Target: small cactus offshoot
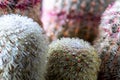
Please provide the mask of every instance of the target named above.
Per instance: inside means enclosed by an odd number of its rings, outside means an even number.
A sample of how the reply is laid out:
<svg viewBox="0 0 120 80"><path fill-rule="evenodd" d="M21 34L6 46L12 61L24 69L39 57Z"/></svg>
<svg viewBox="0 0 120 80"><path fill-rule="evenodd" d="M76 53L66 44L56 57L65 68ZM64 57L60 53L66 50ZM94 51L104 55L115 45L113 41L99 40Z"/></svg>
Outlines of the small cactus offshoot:
<svg viewBox="0 0 120 80"><path fill-rule="evenodd" d="M48 52L48 61L46 67L46 72L45 76L46 80L97 80L97 76L99 69L100 64L100 60L96 52L92 46L88 43L85 41L77 39L71 38L73 39L67 38L63 38L60 40L54 41L54 42L50 44Z"/></svg>
<svg viewBox="0 0 120 80"><path fill-rule="evenodd" d="M31 19L27 17L13 14L9 14L11 15L4 15L1 17L0 18L0 80L44 80L43 75L41 74L43 74L46 61L47 42L47 41L43 31L38 24Z"/></svg>

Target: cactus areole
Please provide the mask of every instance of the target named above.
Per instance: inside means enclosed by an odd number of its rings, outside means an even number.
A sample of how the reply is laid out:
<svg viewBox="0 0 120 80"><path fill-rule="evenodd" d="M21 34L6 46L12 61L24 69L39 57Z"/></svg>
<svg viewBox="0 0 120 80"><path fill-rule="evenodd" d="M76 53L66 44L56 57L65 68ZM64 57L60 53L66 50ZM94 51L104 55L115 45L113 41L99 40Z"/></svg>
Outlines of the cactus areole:
<svg viewBox="0 0 120 80"><path fill-rule="evenodd" d="M44 72L45 62L45 53L47 48L46 43L47 43L46 40L45 35L44 35L42 30L38 24L31 19L24 16L25 17L18 15L12 14L10 15L5 15L1 17L0 18L0 80L44 80L42 76L43 72Z"/></svg>
<svg viewBox="0 0 120 80"><path fill-rule="evenodd" d="M50 44L48 52L49 51L47 66L46 65L47 69L46 74L45 76L46 80L97 80L97 74L99 70L100 62L100 60L97 54L96 55L96 51L86 42L82 40L77 39L63 38L60 40L58 40L54 42L51 44Z"/></svg>

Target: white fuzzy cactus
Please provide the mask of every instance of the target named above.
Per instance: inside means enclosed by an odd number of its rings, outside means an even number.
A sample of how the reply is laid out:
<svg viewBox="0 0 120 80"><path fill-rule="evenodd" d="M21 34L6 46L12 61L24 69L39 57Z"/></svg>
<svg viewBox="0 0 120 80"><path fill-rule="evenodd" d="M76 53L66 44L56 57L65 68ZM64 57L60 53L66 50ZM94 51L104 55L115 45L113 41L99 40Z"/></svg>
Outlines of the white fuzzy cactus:
<svg viewBox="0 0 120 80"><path fill-rule="evenodd" d="M1 17L0 18L0 72L0 80L44 80L42 75L44 71L46 57L47 45L46 38L42 30L38 24L31 19L24 16L24 17L19 15L11 14L9 15L5 15Z"/></svg>

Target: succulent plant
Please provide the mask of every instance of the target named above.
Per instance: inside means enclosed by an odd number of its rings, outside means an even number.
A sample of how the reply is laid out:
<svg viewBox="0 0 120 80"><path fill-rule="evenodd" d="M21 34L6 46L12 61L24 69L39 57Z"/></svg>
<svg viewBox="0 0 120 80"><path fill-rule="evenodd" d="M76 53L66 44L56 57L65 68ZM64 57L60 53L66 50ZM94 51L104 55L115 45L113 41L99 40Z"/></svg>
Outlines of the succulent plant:
<svg viewBox="0 0 120 80"><path fill-rule="evenodd" d="M119 15L120 9L119 10L120 6L120 0L116 0L113 4L109 5L108 7L105 11L102 16L101 21L99 28L100 30L100 34L96 43L95 42L95 46L102 61L101 63L99 77L98 75L98 80L120 80L120 75L119 77L120 69L119 71L120 63L119 65L120 57L120 25L119 27L120 23L120 13Z"/></svg>
<svg viewBox="0 0 120 80"><path fill-rule="evenodd" d="M106 41L105 40L102 44L101 42L101 47L100 45L99 50L98 52L101 59L101 63L100 70L98 78L98 80L120 80L120 75L119 77L120 73L120 61L119 63L120 59L120 42L119 41L115 42L114 40L110 40Z"/></svg>
<svg viewBox="0 0 120 80"><path fill-rule="evenodd" d="M120 38L120 8L119 10L120 6L119 3L120 5L120 0L116 0L115 2L109 5L102 15L101 20L99 27L99 36L98 37L94 42L95 47L99 49L101 43L102 43L107 40L107 41L111 41L111 40L116 42L117 41L120 39L119 36Z"/></svg>
<svg viewBox="0 0 120 80"><path fill-rule="evenodd" d="M43 3L43 14L42 18L43 26L47 33L47 34L50 38L50 40L52 40L63 37L78 37L88 41L92 43L97 36L98 32L98 27L100 20L101 15L104 10L105 10L109 3L113 2L115 0L58 0L53 0L48 2L48 0L44 0Z"/></svg>
<svg viewBox="0 0 120 80"><path fill-rule="evenodd" d="M18 14L30 17L31 18L38 22L41 26L42 24L42 23L40 19L41 13L40 11L41 7L42 0L0 0L0 15L2 15L11 13Z"/></svg>
<svg viewBox="0 0 120 80"><path fill-rule="evenodd" d="M11 15L5 15L0 17L0 53L0 80L44 80L43 74L45 65L46 64L47 54L46 56L47 46L47 40L45 36L44 32L36 22L35 22L31 19L27 17L13 14L9 14Z"/></svg>
<svg viewBox="0 0 120 80"><path fill-rule="evenodd" d="M100 60L96 52L92 46L87 42L79 39L69 38L62 38L62 39L55 41L52 42L49 46L48 55L48 59L46 67L46 72L45 76L46 80L97 80L97 74L99 70L100 62Z"/></svg>
<svg viewBox="0 0 120 80"><path fill-rule="evenodd" d="M98 37L103 38L111 38L115 40L116 41L118 39L120 30L120 7L119 3L120 5L120 0L116 0L113 4L109 5L107 9L106 9L101 18L101 22L99 28L100 32L100 36Z"/></svg>

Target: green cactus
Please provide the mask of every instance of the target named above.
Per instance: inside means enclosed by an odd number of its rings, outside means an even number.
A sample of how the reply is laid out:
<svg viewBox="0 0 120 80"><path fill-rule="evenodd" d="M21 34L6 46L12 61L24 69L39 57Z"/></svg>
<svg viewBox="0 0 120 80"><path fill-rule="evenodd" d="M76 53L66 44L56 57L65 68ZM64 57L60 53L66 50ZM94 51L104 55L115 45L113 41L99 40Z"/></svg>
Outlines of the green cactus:
<svg viewBox="0 0 120 80"><path fill-rule="evenodd" d="M99 70L100 62L100 60L96 52L93 47L86 42L82 40L71 38L73 39L67 38L63 38L60 40L58 40L50 44L48 52L49 53L48 56L48 60L46 68L46 72L45 76L46 80L97 80L97 74Z"/></svg>
<svg viewBox="0 0 120 80"><path fill-rule="evenodd" d="M48 43L46 38L44 34L42 33L44 33L38 24L31 19L24 16L25 17L18 15L12 14L10 15L5 15L1 17L0 18L0 54L0 80L44 80L43 74L46 61L47 57L46 58L47 44Z"/></svg>
<svg viewBox="0 0 120 80"><path fill-rule="evenodd" d="M114 39L114 41L117 41L119 39L120 27L120 7L119 3L120 5L120 0L115 0L114 3L110 4L104 12L101 17L101 21L99 27L99 35L95 42L95 45L97 43L98 44L102 42L106 39L111 40L109 39ZM97 41L99 42L96 42Z"/></svg>

